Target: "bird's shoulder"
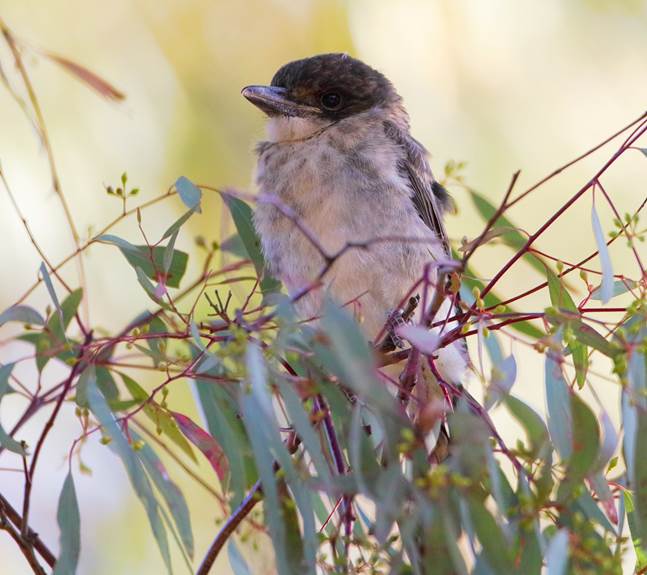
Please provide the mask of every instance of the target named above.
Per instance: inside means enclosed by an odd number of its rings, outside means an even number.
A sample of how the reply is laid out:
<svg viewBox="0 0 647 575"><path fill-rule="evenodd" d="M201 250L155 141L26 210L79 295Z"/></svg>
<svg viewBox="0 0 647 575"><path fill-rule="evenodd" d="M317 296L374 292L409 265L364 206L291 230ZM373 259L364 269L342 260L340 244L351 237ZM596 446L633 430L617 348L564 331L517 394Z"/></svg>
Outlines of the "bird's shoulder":
<svg viewBox="0 0 647 575"><path fill-rule="evenodd" d="M398 167L402 176L409 184L412 193L411 198L419 215L426 225L436 233L442 240L446 251L450 250L443 222L443 216L450 203L449 194L440 183L435 180L428 161L428 152L422 144L410 135L409 131L395 123L387 120L382 124L386 137L400 148L401 152L398 162Z"/></svg>

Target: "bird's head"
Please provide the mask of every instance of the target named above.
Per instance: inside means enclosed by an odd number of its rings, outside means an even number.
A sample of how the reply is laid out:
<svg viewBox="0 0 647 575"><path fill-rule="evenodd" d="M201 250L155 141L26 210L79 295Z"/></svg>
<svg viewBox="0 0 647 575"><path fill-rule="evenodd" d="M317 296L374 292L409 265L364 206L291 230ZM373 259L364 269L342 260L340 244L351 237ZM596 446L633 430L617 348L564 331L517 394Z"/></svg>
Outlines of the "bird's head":
<svg viewBox="0 0 647 575"><path fill-rule="evenodd" d="M400 99L391 82L382 74L360 61L345 54L334 53L319 55L291 62L280 68L274 76L269 86L252 85L242 89L242 95L264 112L271 118L279 121L289 119L295 120L304 133L375 108L399 107Z"/></svg>

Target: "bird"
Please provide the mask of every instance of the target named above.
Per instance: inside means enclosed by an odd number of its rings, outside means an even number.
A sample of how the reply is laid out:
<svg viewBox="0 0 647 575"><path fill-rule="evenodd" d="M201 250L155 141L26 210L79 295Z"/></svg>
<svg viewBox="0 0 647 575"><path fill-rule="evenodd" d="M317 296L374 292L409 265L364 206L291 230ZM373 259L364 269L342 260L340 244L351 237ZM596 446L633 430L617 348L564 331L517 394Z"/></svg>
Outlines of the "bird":
<svg viewBox="0 0 647 575"><path fill-rule="evenodd" d="M411 135L409 118L400 95L384 75L358 59L342 53L328 53L292 61L279 68L268 85L249 85L241 94L267 116L267 137L257 145L256 182L259 194L254 213L254 223L270 273L281 280L295 298L298 314L305 319L317 317L328 295L341 305L351 305L367 338L374 342L387 326L395 345L405 345L397 335L402 318L402 302L427 269L434 292L440 269L452 261L443 219L451 202L448 193L432 175L426 149ZM470 365L463 339L435 351L437 371L449 383L462 386ZM435 315L449 319L457 305L447 297ZM455 326L451 320L433 330L438 334ZM437 425L434 442L447 433ZM418 307L415 321L421 321L426 311ZM423 380L435 380L427 365ZM428 309L434 293L425 298ZM319 282L320 289L310 289Z"/></svg>

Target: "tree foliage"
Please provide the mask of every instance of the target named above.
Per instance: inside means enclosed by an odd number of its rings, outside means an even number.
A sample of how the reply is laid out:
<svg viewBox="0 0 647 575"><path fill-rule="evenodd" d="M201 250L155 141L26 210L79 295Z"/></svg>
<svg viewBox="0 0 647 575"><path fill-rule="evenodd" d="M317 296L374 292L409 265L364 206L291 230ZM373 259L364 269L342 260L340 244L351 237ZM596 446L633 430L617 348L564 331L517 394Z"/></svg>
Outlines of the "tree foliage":
<svg viewBox="0 0 647 575"><path fill-rule="evenodd" d="M0 501L0 525L15 541L36 573L43 572L42 560L57 573L75 573L80 553L80 513L74 485L83 446L90 440L106 445L106 456L119 458L150 522L150 531L170 573L173 545L179 549L189 572L207 573L216 555L226 546L232 569L239 575L253 572L235 539L236 530L247 524L255 538L270 538L278 573L512 574L621 573L623 564L636 557L636 573L647 570L647 377L647 279L640 255L645 236L639 218L644 199L633 214L620 215L601 181L620 156L634 152L647 127L644 114L622 131L624 139L604 166L530 235L524 235L506 212L540 185L514 195L518 173L498 206L474 190L468 190L485 224L480 236L456 246L456 264L445 271L448 286L421 278L419 291L446 290L446 297L462 296L455 326L430 343L419 330L405 349L386 352L366 341L352 309L328 300L319 322L303 322L294 311L295 298L285 294L277 280L267 276L251 218L253 197L196 185L184 177L154 201L183 201L187 210L154 244L147 237L124 238L108 233L117 221L134 216L145 230L144 204L130 208L136 189L127 191L127 176L106 192L123 203L123 214L75 251L56 265L44 257L39 276L52 301L46 310L29 307L30 290L0 315L0 324L21 324L12 338L30 346L39 373L50 360L66 366L66 377L45 389L14 378L12 363L0 365L0 398L20 391L26 398L25 410L12 430L0 425L0 448L25 462L25 489L21 513L3 497ZM80 309L85 291L63 281L58 270L97 243L96 249L118 249L133 271L122 280L137 283L153 303L118 333L104 335L86 322ZM69 449L69 472L59 498L60 553L56 559L28 526L32 478L48 434L66 402L75 402L82 433ZM227 518L207 553L195 548L187 497L163 464L168 452L193 462L206 457ZM592 256L571 265L536 248L537 241L574 202L590 202ZM234 220L238 235L219 247L200 240L194 254L174 247L184 225L199 214L205 193L218 193ZM482 405L466 390L439 378L434 351L461 339L476 341L475 369L484 385ZM503 353L502 338L511 338L544 354L545 415L530 407L523 384L515 384L517 359ZM622 424L614 426L605 406L596 400L591 361L600 356L622 404ZM545 277L533 289L502 297L507 272L521 260ZM511 251L491 280L482 279L474 266L482 246L499 240ZM440 464L428 455L427 432L442 418L452 433L451 456ZM177 411L168 394L175 385L188 381L195 387L202 421ZM440 405L420 399L415 390L422 365L435 374L447 400ZM524 432L514 445L496 429L489 414L496 409L506 409ZM22 426L45 406L53 406L34 446L20 441ZM160 374L154 388L147 389L123 359L124 351ZM606 245L624 241L634 267L625 270L612 261ZM616 213L615 230L606 238L595 204L606 201ZM544 295L544 310L523 311L525 295L538 292ZM445 175L448 185L463 186L457 164L449 164ZM188 259L204 258L198 276L187 277ZM96 77L71 68L99 91L108 90ZM229 265L215 265L223 250L231 250ZM389 365L401 365L399 381L386 373ZM483 372L482 350L490 357L491 372ZM599 261L599 271L588 268L589 261ZM250 511L262 507L262 522ZM206 300L209 314L198 312ZM441 325L446 318L427 318Z"/></svg>

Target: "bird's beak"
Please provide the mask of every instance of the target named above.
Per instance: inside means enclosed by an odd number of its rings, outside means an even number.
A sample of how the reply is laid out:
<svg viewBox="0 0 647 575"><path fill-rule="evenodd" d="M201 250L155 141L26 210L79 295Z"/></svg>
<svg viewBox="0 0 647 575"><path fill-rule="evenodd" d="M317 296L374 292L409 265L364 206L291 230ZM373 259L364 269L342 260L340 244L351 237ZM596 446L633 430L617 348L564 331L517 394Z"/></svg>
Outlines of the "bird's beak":
<svg viewBox="0 0 647 575"><path fill-rule="evenodd" d="M287 96L287 91L283 88L272 86L259 86L255 85L245 87L241 93L246 99L270 116L275 116L280 115L302 117L316 115L320 114L320 109L293 101Z"/></svg>

